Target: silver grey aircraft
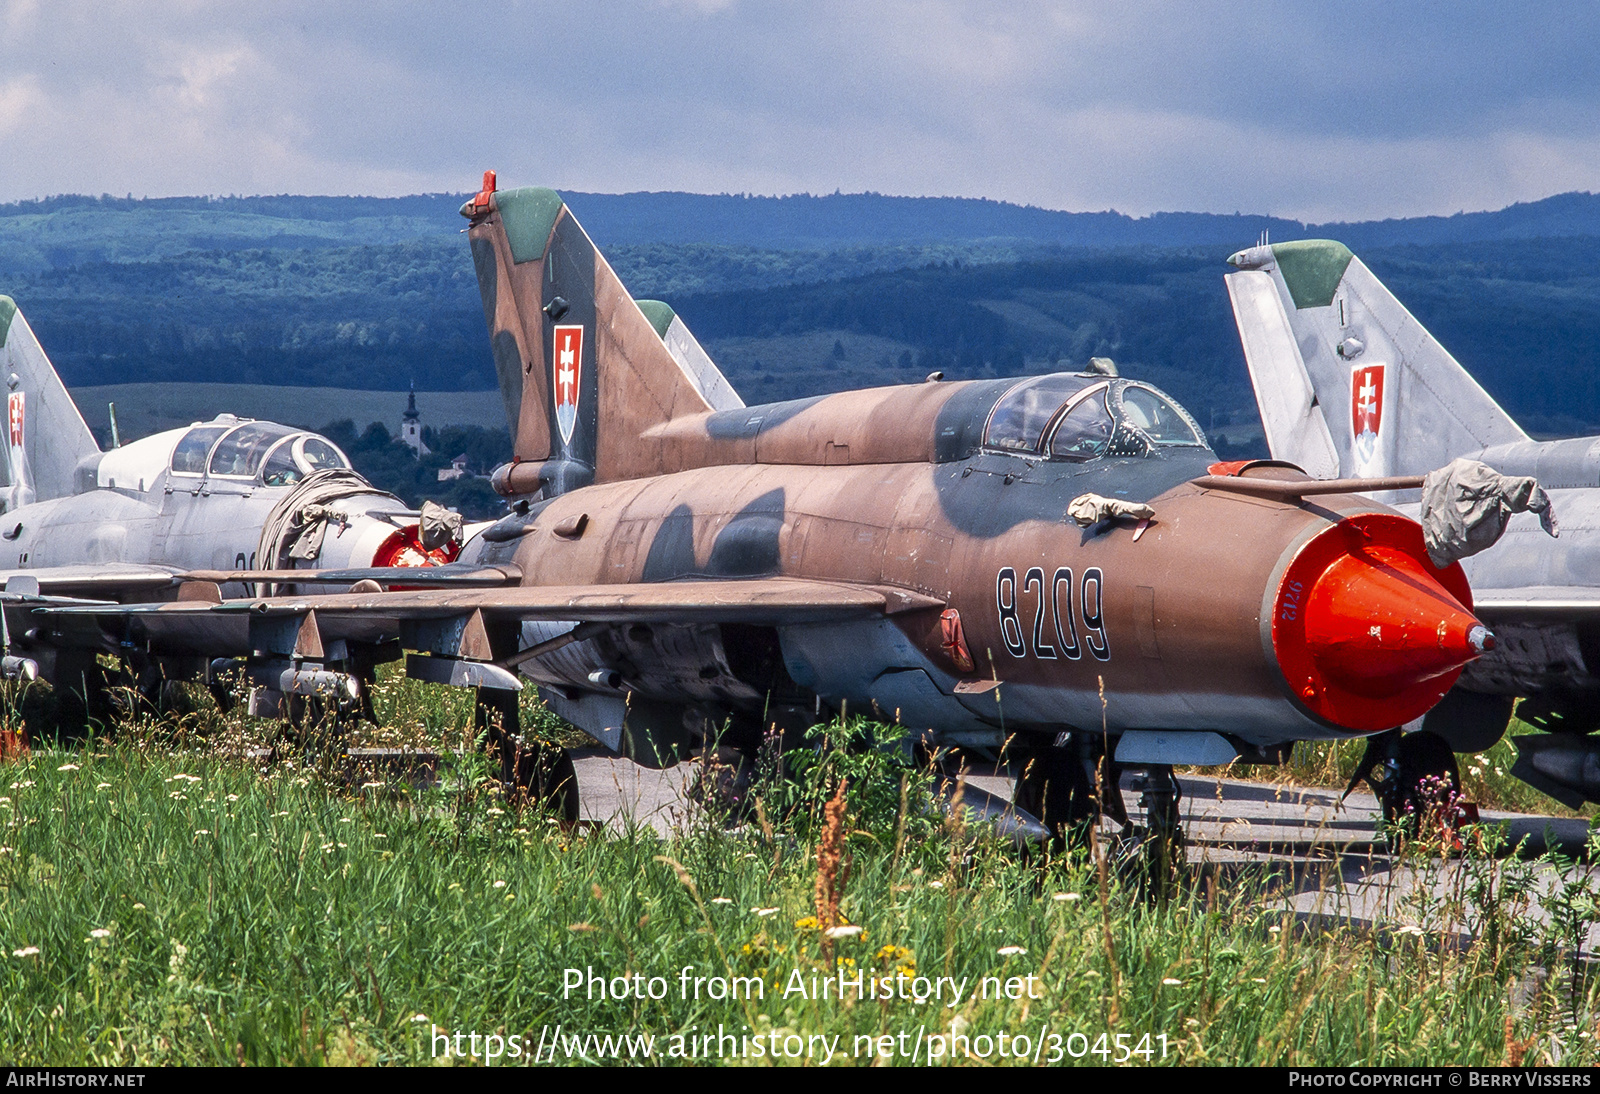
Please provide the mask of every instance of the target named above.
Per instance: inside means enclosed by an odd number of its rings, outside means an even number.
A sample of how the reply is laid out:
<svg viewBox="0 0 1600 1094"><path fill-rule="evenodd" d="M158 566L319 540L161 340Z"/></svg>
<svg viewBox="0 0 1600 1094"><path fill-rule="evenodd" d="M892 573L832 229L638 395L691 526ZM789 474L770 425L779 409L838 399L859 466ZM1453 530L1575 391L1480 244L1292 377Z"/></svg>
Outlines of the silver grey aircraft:
<svg viewBox="0 0 1600 1094"><path fill-rule="evenodd" d="M462 539L459 518L423 526L421 515L392 494L377 489L352 470L347 456L327 438L299 428L225 415L102 451L24 317L10 297L0 296L0 362L6 388L5 484L0 487L0 575L9 605L67 597L126 602L176 599L203 586L179 584L174 575L196 569L313 569L441 565L454 560ZM22 638L26 656L16 656L8 634L6 671L88 689L95 687L94 654ZM166 663L127 643L122 653L145 687L205 671L204 662ZM319 681L289 681L290 690L312 689ZM244 596L247 587L236 583L221 592ZM269 687L262 702L276 700Z"/></svg>
<svg viewBox="0 0 1600 1094"><path fill-rule="evenodd" d="M1513 773L1569 805L1600 800L1600 738L1586 736L1600 727L1600 436L1535 442L1345 246L1328 240L1303 240L1242 249L1227 260L1238 269L1225 277L1271 453L1319 478L1416 476L1465 456L1504 474L1534 476L1546 487L1560 520L1559 539L1531 513L1512 518L1501 545L1464 561L1477 615L1494 628L1498 645L1465 668L1452 693L1419 724L1458 752L1479 751L1501 739L1519 697L1518 717L1548 732L1515 738L1520 756ZM1383 494L1384 500L1415 503L1417 494Z"/></svg>

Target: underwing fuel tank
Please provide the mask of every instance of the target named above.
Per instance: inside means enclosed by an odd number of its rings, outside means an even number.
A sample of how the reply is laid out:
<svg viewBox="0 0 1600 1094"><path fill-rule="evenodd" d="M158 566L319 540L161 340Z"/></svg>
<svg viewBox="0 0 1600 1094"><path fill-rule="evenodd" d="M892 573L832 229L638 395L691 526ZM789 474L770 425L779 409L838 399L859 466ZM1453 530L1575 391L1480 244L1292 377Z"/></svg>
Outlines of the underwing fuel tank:
<svg viewBox="0 0 1600 1094"><path fill-rule="evenodd" d="M1315 535L1294 557L1279 580L1271 627L1272 647L1286 682L1304 705L1321 718L1352 730L1371 731L1391 728L1425 714L1454 683L1463 666L1493 647L1494 637L1471 613L1471 592L1459 566L1438 570L1419 554L1415 523L1393 514L1367 513L1348 518Z"/></svg>

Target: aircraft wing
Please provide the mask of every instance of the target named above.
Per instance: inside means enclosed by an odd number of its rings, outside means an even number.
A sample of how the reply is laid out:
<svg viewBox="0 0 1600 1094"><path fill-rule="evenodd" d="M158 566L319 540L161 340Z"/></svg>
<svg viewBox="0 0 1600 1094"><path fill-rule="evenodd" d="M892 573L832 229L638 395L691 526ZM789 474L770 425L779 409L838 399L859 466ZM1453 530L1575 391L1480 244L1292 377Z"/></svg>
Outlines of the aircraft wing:
<svg viewBox="0 0 1600 1094"><path fill-rule="evenodd" d="M1474 613L1487 623L1533 617L1548 621L1600 617L1600 588L1577 586L1527 586L1507 589L1474 590Z"/></svg>
<svg viewBox="0 0 1600 1094"><path fill-rule="evenodd" d="M835 621L942 607L942 601L900 589L789 578L739 580L690 580L656 583L396 591L215 601L197 596L163 603L41 606L33 613L59 628L94 620L103 631L166 651L222 656L264 651L316 660L332 640L379 642L398 639L404 647L448 656L492 660L486 627L521 620L551 620L601 624L654 623L749 623L777 625Z"/></svg>
<svg viewBox="0 0 1600 1094"><path fill-rule="evenodd" d="M112 597L121 592L137 592L172 588L179 570L173 567L124 563L107 563L92 565L72 565L40 568L0 570L0 587L61 595L81 593L100 598ZM32 582L37 582L37 588L33 588Z"/></svg>
<svg viewBox="0 0 1600 1094"><path fill-rule="evenodd" d="M517 585L521 578L521 569L515 565L481 566L468 563L452 563L436 566L400 567L368 567L333 569L232 570L226 571L198 570L182 573L179 579L185 582L208 582L216 584L244 583L294 585L318 584L351 585L363 580L375 581L384 586L397 585L409 588L463 588Z"/></svg>

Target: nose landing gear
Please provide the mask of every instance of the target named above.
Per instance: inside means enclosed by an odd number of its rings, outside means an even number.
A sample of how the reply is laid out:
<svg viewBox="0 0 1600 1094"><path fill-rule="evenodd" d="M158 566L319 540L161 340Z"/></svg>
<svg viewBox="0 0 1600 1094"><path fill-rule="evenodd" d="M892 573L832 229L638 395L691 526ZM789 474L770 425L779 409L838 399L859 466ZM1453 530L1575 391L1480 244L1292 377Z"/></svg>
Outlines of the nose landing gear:
<svg viewBox="0 0 1600 1094"><path fill-rule="evenodd" d="M1134 781L1134 788L1141 791L1140 806L1146 810L1145 838L1143 846L1147 876L1153 894L1159 899L1173 892L1186 860L1180 807L1182 791L1170 765L1152 765Z"/></svg>

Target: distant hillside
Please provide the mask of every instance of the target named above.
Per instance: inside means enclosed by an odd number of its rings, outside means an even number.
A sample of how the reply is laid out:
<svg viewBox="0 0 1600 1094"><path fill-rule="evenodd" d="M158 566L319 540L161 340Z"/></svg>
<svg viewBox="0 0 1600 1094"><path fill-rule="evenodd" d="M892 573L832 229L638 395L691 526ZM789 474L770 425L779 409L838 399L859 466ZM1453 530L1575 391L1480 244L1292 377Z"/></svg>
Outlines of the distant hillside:
<svg viewBox="0 0 1600 1094"><path fill-rule="evenodd" d="M677 307L749 401L767 401L876 383L915 380L938 368L954 377L1016 374L1107 356L1173 390L1210 426L1245 439L1259 429L1223 282L1226 255L1269 229L1274 240L1322 234L1347 241L1508 409L1540 433L1576 432L1600 417L1600 195L1566 194L1493 212L1341 225L1307 225L1264 217L1174 213L1135 218L1116 213L1065 213L975 199L897 198L873 194L762 198L725 194L566 195L634 295L663 298ZM0 206L0 291L15 297L69 384L224 383L388 391L486 391L495 383L476 285L456 209L464 194L389 199L294 197L129 199L66 197Z"/></svg>
<svg viewBox="0 0 1600 1094"><path fill-rule="evenodd" d="M1572 192L1495 211L1353 223L1315 224L1259 215L1164 212L1138 218L1114 212L1064 212L983 199L898 197L871 193L772 197L665 192L612 195L569 192L564 197L601 246L696 243L775 250L822 250L866 246L992 241L1073 247L1242 247L1268 231L1275 240L1324 236L1339 239L1356 249L1404 244L1433 244L1600 234L1600 195ZM456 211L466 194L438 194L395 198L289 196L143 199L71 196L0 205L0 275L37 272L95 262L150 261L194 250L225 251L258 248L289 250L389 244L427 237L455 237L463 225Z"/></svg>

